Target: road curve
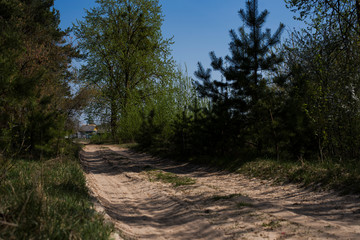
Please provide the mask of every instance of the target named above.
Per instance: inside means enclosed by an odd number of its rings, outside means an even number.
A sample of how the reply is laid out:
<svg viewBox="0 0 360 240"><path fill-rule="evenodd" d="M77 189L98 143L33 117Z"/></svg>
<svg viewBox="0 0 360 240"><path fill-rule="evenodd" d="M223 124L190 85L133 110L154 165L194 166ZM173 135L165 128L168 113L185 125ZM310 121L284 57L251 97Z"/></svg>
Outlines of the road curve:
<svg viewBox="0 0 360 240"><path fill-rule="evenodd" d="M275 186L269 181L248 178L242 175L212 169L187 163L180 163L169 160L154 158L147 155L133 152L115 145L86 145L80 155L89 188L122 236L126 239L360 239L360 202L358 196L339 196L330 192L316 192L300 188L291 184L280 186ZM192 178L197 182L192 185L175 187L169 183L150 181L148 169L154 169Z"/></svg>

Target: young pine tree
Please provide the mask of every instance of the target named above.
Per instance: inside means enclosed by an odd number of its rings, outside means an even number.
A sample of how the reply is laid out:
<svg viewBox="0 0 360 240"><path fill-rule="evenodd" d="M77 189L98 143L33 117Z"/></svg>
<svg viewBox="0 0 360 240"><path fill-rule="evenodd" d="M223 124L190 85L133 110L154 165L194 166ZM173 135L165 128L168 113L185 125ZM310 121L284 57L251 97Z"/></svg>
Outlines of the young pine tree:
<svg viewBox="0 0 360 240"><path fill-rule="evenodd" d="M211 65L214 70L219 71L226 81L210 81L210 70L205 70L199 63L199 68L195 75L201 80L197 84L197 89L202 96L211 98L215 110L220 103L223 111L228 111L227 117L238 120L233 122L236 126L223 125L227 128L231 127L235 131L229 131L245 137L243 141L254 146L260 151L264 148L265 139L269 139L269 133L273 138L275 134L273 130L272 125L274 121L272 109L270 102L273 95L271 87L272 83L271 74L277 71L277 67L283 60L282 56L275 54L272 50L280 41L280 37L284 27L282 23L273 35L269 29L262 30L267 16L269 13L266 9L259 14L257 0L252 0L246 2L246 10L241 9L238 14L243 22L243 26L239 28L238 34L233 30L230 31L231 41L229 45L230 54L224 58L217 57L214 52L209 53L212 61ZM219 117L219 121L229 121Z"/></svg>

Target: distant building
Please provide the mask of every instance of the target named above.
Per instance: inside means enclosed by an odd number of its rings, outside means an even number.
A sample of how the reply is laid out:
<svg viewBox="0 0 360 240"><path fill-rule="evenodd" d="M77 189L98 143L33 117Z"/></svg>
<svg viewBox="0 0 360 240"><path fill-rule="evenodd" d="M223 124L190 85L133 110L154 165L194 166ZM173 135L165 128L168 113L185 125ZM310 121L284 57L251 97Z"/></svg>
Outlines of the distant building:
<svg viewBox="0 0 360 240"><path fill-rule="evenodd" d="M87 125L82 125L79 129L78 134L78 138L84 138L88 139L93 135L97 134L98 130L96 124L89 124Z"/></svg>

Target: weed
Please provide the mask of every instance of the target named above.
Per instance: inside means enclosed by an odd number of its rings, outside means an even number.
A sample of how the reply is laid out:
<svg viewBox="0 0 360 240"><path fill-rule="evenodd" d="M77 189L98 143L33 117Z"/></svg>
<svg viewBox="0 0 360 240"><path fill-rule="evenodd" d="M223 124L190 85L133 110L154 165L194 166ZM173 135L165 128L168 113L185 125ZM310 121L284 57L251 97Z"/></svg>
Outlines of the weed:
<svg viewBox="0 0 360 240"><path fill-rule="evenodd" d="M239 194L229 194L231 195L227 195L219 196L221 195L216 195L212 197L212 200L216 201L221 200L226 200L241 196L243 195Z"/></svg>
<svg viewBox="0 0 360 240"><path fill-rule="evenodd" d="M263 223L262 226L267 229L272 230L276 229L277 228L281 227L281 223L280 225L279 221L275 221L271 220L271 221L267 223Z"/></svg>
<svg viewBox="0 0 360 240"><path fill-rule="evenodd" d="M254 205L250 203L244 202L240 202L236 204L237 208L250 207L254 207Z"/></svg>
<svg viewBox="0 0 360 240"><path fill-rule="evenodd" d="M147 170L147 171L150 181L160 181L166 183L170 183L175 187L186 185L190 185L195 184L196 180L188 177L179 176L173 173L160 171L161 170Z"/></svg>

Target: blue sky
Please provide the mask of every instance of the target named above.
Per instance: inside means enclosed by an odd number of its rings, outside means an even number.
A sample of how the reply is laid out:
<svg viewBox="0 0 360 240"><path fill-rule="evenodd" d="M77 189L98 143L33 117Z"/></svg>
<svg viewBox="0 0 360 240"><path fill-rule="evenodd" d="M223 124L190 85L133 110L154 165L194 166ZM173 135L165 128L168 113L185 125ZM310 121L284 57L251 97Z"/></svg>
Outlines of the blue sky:
<svg viewBox="0 0 360 240"><path fill-rule="evenodd" d="M242 24L237 12L242 8L245 8L245 0L159 0L162 7L164 19L162 30L164 37L168 38L173 36L175 42L172 47L173 51L172 54L175 61L184 68L186 63L189 75L193 77L193 73L197 68L197 62L202 62L205 68L210 67L209 52L214 50L217 56L224 56L228 54L228 43L230 42L229 29L238 29ZM259 11L267 9L270 13L264 26L275 32L280 22L284 23L286 26L283 38L287 36L287 30L298 29L304 26L302 23L293 19L293 13L285 7L284 0L259 0ZM96 6L95 0L55 0L55 8L60 11L61 22L60 27L64 29L71 26L78 18L80 21L85 14L85 9Z"/></svg>

